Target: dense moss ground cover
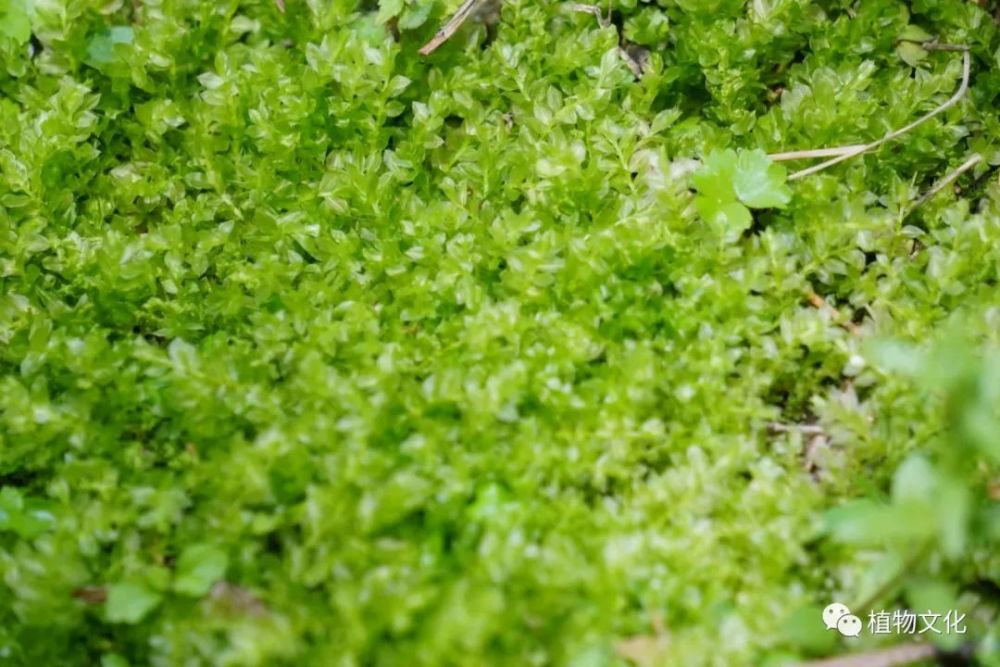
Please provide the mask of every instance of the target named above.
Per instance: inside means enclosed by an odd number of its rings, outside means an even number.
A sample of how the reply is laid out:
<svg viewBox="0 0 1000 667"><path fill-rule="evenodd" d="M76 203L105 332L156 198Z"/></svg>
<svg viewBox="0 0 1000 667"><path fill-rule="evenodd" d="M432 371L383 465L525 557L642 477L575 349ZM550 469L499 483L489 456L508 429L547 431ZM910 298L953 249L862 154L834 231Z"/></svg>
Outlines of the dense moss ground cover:
<svg viewBox="0 0 1000 667"><path fill-rule="evenodd" d="M617 0L611 25L551 0L508 0L490 26L472 21L428 58L416 53L455 6L421 1L287 0L284 14L272 0L0 0L0 663L22 665L778 665L909 640L900 636L842 639L822 627L818 611L834 600L867 609L958 609L967 614L967 635L932 637L946 649L967 642L983 665L995 665L1000 522L996 506L1000 391L1000 185L1000 36L989 3L959 1ZM796 181L764 154L872 141L943 103L962 80L962 54L898 42L914 36L970 46L970 89L960 103L884 148ZM918 196L974 154L980 162L915 210ZM619 41L649 58L638 80L618 51Z"/></svg>

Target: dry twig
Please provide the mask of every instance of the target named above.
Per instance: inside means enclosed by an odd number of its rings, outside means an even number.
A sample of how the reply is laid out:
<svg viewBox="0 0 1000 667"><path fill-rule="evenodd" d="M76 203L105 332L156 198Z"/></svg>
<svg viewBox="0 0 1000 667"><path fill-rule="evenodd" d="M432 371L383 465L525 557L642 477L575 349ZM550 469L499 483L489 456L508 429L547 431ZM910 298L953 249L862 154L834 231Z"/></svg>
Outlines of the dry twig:
<svg viewBox="0 0 1000 667"><path fill-rule="evenodd" d="M963 59L963 72L960 86L951 98L933 110L911 123L888 134L882 138L868 144L786 153L776 154L787 159L798 159L806 157L822 157L826 155L834 155L834 157L814 166L795 172L789 176L789 180L796 180L823 170L829 167L861 154L872 151L893 140L909 132L920 125L956 105L965 95L968 90L971 66L971 58L967 47L955 45L926 42L923 47L933 50L961 50ZM786 157L791 154L795 157Z"/></svg>
<svg viewBox="0 0 1000 667"><path fill-rule="evenodd" d="M842 155L863 147L864 145L858 144L848 146L807 150L794 151L770 154L770 159L775 162L826 157L832 157Z"/></svg>
<svg viewBox="0 0 1000 667"><path fill-rule="evenodd" d="M620 46L618 50L619 55L633 74L636 79L641 79L645 71L646 64L649 58L649 50L635 44L631 44L624 46Z"/></svg>
<svg viewBox="0 0 1000 667"><path fill-rule="evenodd" d="M592 14L598 21L599 25L603 28L610 25L610 19L605 17L602 13L601 9L595 5L591 5L578 3L569 3L568 8L572 11Z"/></svg>
<svg viewBox="0 0 1000 667"><path fill-rule="evenodd" d="M969 47L966 45L943 43L936 42L936 38L929 41L915 40L902 38L897 41L915 43L925 50L930 51L951 51L955 52L964 51L968 51Z"/></svg>
<svg viewBox="0 0 1000 667"><path fill-rule="evenodd" d="M812 661L798 664L797 667L897 667L932 658L937 655L937 650L932 644L912 643L880 650Z"/></svg>
<svg viewBox="0 0 1000 667"><path fill-rule="evenodd" d="M920 197L907 212L914 210L932 198L942 190L955 181L959 176L975 166L982 160L982 156L978 154L974 154L961 165L942 178L929 190Z"/></svg>
<svg viewBox="0 0 1000 667"><path fill-rule="evenodd" d="M810 436L805 444L802 460L802 466L805 471L810 474L814 481L819 482L822 480L823 474L819 459L822 452L830 447L830 440L824 433L818 433Z"/></svg>
<svg viewBox="0 0 1000 667"><path fill-rule="evenodd" d="M802 466L805 472L809 473L815 482L820 482L822 478L822 472L818 459L821 452L830 446L830 440L823 427L817 424L786 424L778 422L772 422L767 424L768 431L773 434L799 433L804 440L804 447L802 455Z"/></svg>
<svg viewBox="0 0 1000 667"><path fill-rule="evenodd" d="M247 589L227 581L220 581L212 586L208 599L231 612L236 612L254 616L261 616L267 614L267 608L257 596Z"/></svg>
<svg viewBox="0 0 1000 667"><path fill-rule="evenodd" d="M465 0L462 4L446 23L439 29L432 39L419 50L420 55L426 56L432 53L436 50L445 42L453 36L474 11L482 0Z"/></svg>
<svg viewBox="0 0 1000 667"><path fill-rule="evenodd" d="M806 297L811 306L822 312L826 313L832 321L840 326L852 335L859 336L861 332L858 326L852 321L844 317L840 312L830 305L819 295L814 292L810 292Z"/></svg>
<svg viewBox="0 0 1000 667"><path fill-rule="evenodd" d="M821 426L814 424L785 424L777 422L768 423L768 429L775 433L788 433L797 432L806 435L824 435L825 431Z"/></svg>
<svg viewBox="0 0 1000 667"><path fill-rule="evenodd" d="M72 597L85 603L90 604L103 604L107 599L107 588L103 586L83 586L77 588L72 591Z"/></svg>

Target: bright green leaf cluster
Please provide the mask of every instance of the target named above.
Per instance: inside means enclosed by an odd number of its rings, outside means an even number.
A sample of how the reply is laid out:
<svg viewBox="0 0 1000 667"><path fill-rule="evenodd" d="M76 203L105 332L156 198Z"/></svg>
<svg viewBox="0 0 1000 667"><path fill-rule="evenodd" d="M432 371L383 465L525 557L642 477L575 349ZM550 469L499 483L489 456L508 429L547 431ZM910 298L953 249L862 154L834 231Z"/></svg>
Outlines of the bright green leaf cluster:
<svg viewBox="0 0 1000 667"><path fill-rule="evenodd" d="M695 203L699 213L708 223L716 227L731 241L752 224L752 215L749 209L784 208L791 200L791 191L785 182L786 174L785 168L771 162L765 153L758 149L751 151L726 150L713 150L705 159L704 164L693 176L693 182L698 191Z"/></svg>

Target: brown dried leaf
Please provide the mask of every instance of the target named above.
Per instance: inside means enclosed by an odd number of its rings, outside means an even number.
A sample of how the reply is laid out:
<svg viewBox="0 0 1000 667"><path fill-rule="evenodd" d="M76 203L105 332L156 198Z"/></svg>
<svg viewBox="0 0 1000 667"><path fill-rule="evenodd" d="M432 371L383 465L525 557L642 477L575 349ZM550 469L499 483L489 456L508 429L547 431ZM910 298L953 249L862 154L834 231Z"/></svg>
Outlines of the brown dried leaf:
<svg viewBox="0 0 1000 667"><path fill-rule="evenodd" d="M103 586L85 586L76 588L72 592L72 597L88 604L103 604L107 598L107 589Z"/></svg>
<svg viewBox="0 0 1000 667"><path fill-rule="evenodd" d="M230 612L257 616L265 614L267 610L264 604L258 597L248 590L238 585L223 580L213 585L208 598L217 605Z"/></svg>

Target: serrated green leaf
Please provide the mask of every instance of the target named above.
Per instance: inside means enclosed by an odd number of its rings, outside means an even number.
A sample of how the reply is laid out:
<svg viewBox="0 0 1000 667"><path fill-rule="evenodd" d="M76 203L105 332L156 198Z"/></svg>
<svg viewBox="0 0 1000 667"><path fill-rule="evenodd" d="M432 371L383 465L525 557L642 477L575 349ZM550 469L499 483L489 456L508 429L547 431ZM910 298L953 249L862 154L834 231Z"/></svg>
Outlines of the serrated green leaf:
<svg viewBox="0 0 1000 667"><path fill-rule="evenodd" d="M734 186L737 160L737 152L731 149L711 151L706 157L701 168L695 171L692 176L692 180L695 187L702 196L710 200L720 202L728 202L735 201L737 197Z"/></svg>
<svg viewBox="0 0 1000 667"><path fill-rule="evenodd" d="M700 215L709 223L730 235L738 234L750 227L753 221L751 212L741 203L734 201L725 202L700 196L695 199L696 207Z"/></svg>
<svg viewBox="0 0 1000 667"><path fill-rule="evenodd" d="M733 175L733 185L737 196L742 203L751 208L782 208L791 200L791 192L786 183L786 172L784 168L772 162L763 151L758 149L751 151L742 151L738 154Z"/></svg>

